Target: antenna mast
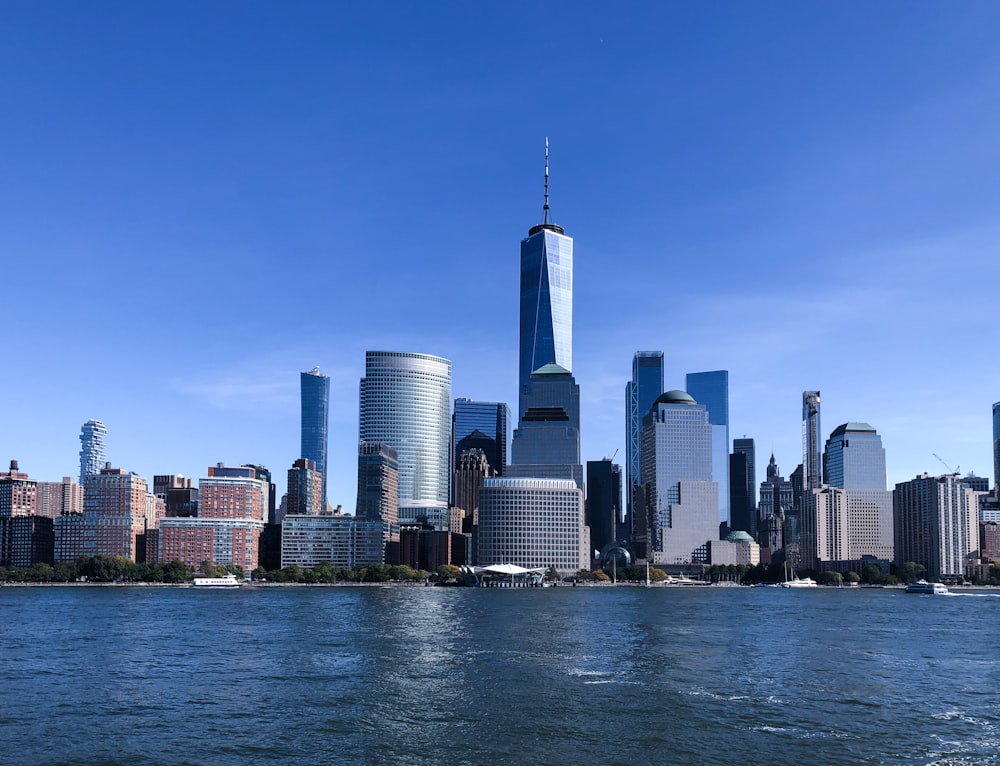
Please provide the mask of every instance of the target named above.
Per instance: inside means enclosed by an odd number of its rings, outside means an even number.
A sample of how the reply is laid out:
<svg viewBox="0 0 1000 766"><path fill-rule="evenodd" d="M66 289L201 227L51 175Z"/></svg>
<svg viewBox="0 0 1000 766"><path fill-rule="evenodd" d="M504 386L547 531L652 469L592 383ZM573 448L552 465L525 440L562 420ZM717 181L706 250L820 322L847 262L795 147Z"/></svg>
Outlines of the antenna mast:
<svg viewBox="0 0 1000 766"><path fill-rule="evenodd" d="M544 182L544 194L543 217L543 224L548 224L549 208L549 192L548 188L549 182L549 145L548 138L546 135L545 142L545 159Z"/></svg>

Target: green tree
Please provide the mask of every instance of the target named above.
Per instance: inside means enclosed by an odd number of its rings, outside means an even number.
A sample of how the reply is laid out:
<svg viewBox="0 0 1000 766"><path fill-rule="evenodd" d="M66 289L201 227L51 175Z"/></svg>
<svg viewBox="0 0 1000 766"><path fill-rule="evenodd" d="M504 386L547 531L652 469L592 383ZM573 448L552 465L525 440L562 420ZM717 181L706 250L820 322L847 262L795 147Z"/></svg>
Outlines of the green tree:
<svg viewBox="0 0 1000 766"><path fill-rule="evenodd" d="M848 571L844 578L846 582L856 584L860 582L861 578L858 573L853 571Z"/></svg>
<svg viewBox="0 0 1000 766"><path fill-rule="evenodd" d="M435 573L439 580L450 580L457 579L461 574L461 570L456 566L448 564L442 564L437 569Z"/></svg>
<svg viewBox="0 0 1000 766"><path fill-rule="evenodd" d="M822 585L838 585L843 581L843 577L840 572L830 571L822 571L817 576L817 582Z"/></svg>
<svg viewBox="0 0 1000 766"><path fill-rule="evenodd" d="M904 583L908 584L923 579L926 575L926 567L913 561L908 561L898 568L897 573L897 577Z"/></svg>
<svg viewBox="0 0 1000 766"><path fill-rule="evenodd" d="M881 584L883 581L883 577L882 570L876 564L866 564L863 568L861 577L862 581L868 584Z"/></svg>

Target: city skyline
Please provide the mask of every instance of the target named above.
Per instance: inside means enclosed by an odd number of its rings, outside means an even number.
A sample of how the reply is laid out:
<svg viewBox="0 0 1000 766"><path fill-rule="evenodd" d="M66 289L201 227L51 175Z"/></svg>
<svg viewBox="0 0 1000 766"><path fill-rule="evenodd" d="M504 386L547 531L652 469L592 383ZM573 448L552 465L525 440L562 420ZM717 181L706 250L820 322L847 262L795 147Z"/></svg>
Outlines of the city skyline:
<svg viewBox="0 0 1000 766"><path fill-rule="evenodd" d="M519 10L405 9L375 26L362 10L249 8L236 17L208 8L198 12L202 37L191 37L187 6L83 10L66 5L58 22L29 5L13 9L2 36L7 69L18 72L0 135L9 149L0 204L7 213L0 244L17 287L0 310L23 347L59 356L56 374L10 376L3 390L16 404L0 437L1 460L17 459L32 479L51 481L77 474L80 424L93 417L107 425L106 460L146 478L174 472L195 478L214 463L266 465L280 481L299 453L298 373L317 364L331 377L329 501L355 507L359 388L366 351L385 348L440 356L453 361L452 396L516 405L518 242L542 218L542 141L551 136L551 216L574 235L573 374L580 386L582 460L596 460L625 448L623 387L636 349L663 349L666 389L681 388L690 370L729 370L730 438L753 437L762 466L772 451L788 476L801 458L801 391L823 391L823 423L870 422L883 438L890 486L949 464L989 477L993 465L990 406L999 399L995 360L984 352L974 375L943 359L953 343L990 348L984 303L969 288L995 271L997 188L990 171L1000 113L984 95L1000 84L1000 59L990 35L1000 10L977 2L935 13L922 6L887 3L863 15L821 4L794 14L729 5L727 15L685 7L616 14L589 7L568 11L545 78L520 56L549 37L525 27ZM284 30L283 61L254 55L272 27ZM527 113L517 104L558 92L560 108ZM496 53L460 34L471 24L489 28ZM760 51L739 49L746 27L768 28ZM310 279L284 279L297 258ZM435 54L438 40L459 41L457 50ZM146 30L142 47L126 40L128 30ZM894 57L886 62L882 37L891 31ZM252 339L253 352L230 341L239 333ZM368 30L354 43L340 27Z"/></svg>

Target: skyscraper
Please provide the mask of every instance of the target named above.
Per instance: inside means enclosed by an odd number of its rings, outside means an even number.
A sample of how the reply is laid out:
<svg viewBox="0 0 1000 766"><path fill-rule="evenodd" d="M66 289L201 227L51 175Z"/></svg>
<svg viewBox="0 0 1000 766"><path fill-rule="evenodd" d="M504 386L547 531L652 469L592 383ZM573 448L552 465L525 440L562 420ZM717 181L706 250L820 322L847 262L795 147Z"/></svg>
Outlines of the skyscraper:
<svg viewBox="0 0 1000 766"><path fill-rule="evenodd" d="M647 556L655 563L672 564L698 561L707 562L708 543L718 538L718 485L712 479L712 432L707 409L684 391L673 390L660 395L644 418L642 438L642 481L647 511L649 535Z"/></svg>
<svg viewBox="0 0 1000 766"><path fill-rule="evenodd" d="M301 438L300 457L314 461L316 470L322 476L321 505L324 512L327 505L327 464L328 442L328 418L330 381L329 377L321 374L317 366L310 371L300 373L301 403Z"/></svg>
<svg viewBox="0 0 1000 766"><path fill-rule="evenodd" d="M664 356L662 351L637 351L633 357L632 368L632 378L626 385L626 506L629 540L635 535L637 517L645 513L641 503L634 503L634 496L640 483L641 461L641 438L643 418L649 411L657 397L664 392Z"/></svg>
<svg viewBox="0 0 1000 766"><path fill-rule="evenodd" d="M886 490L886 476L885 453L880 437L871 425L859 422L849 422L836 427L827 441L824 456L824 473L828 486L853 490Z"/></svg>
<svg viewBox="0 0 1000 766"><path fill-rule="evenodd" d="M893 492L894 542L894 554L897 565L913 561L926 567L928 579L963 576L967 556L979 548L979 528L974 490L963 486L959 476L948 474L936 477L923 474L910 481L897 484Z"/></svg>
<svg viewBox="0 0 1000 766"><path fill-rule="evenodd" d="M729 452L730 448L729 433L729 405L728 370L690 373L686 376L687 392L699 403L704 405L707 410L712 428L712 479L719 485L719 519L726 522L730 521L729 494Z"/></svg>
<svg viewBox="0 0 1000 766"><path fill-rule="evenodd" d="M755 444L753 438L738 438L733 440L733 452L730 456L730 526L733 531L745 531L753 538L757 540L757 488L755 468Z"/></svg>
<svg viewBox="0 0 1000 766"><path fill-rule="evenodd" d="M316 463L308 458L300 458L293 462L292 468L288 470L287 485L287 513L299 515L319 515L325 511L325 507L322 501L322 477L316 468Z"/></svg>
<svg viewBox="0 0 1000 766"><path fill-rule="evenodd" d="M993 441L994 463L994 487L1000 486L1000 402L993 403Z"/></svg>
<svg viewBox="0 0 1000 766"><path fill-rule="evenodd" d="M602 553L605 547L616 542L621 510L622 489L621 484L622 474L620 465L613 463L609 457L599 461L588 461L586 465L587 470L585 514L586 525L591 529L591 548Z"/></svg>
<svg viewBox="0 0 1000 766"><path fill-rule="evenodd" d="M804 391L803 396L802 427L803 439L803 452L804 490L816 489L822 484L821 461L820 402L820 391Z"/></svg>
<svg viewBox="0 0 1000 766"><path fill-rule="evenodd" d="M359 441L391 446L398 455L399 508L428 507L447 509L449 501L449 482L451 426L451 361L440 357L417 353L370 351L366 355L366 372L360 383Z"/></svg>
<svg viewBox="0 0 1000 766"><path fill-rule="evenodd" d="M573 240L565 235L562 227L549 221L548 168L548 143L546 139L545 170L545 192L542 223L530 227L527 238L521 241L520 260L519 417L524 411L524 392L532 373L547 364L554 363L568 371L572 371L572 312Z"/></svg>
<svg viewBox="0 0 1000 766"><path fill-rule="evenodd" d="M462 453L471 449L478 449L482 451L495 475L504 475L508 457L509 423L509 409L506 403L480 402L465 398L455 399L452 425L453 457L453 466L457 464Z"/></svg>
<svg viewBox="0 0 1000 766"><path fill-rule="evenodd" d="M357 503L355 516L360 520L382 522L385 526L385 539L398 536L398 502L399 498L398 477L398 455L396 450L388 445L362 442L359 446Z"/></svg>
<svg viewBox="0 0 1000 766"><path fill-rule="evenodd" d="M84 486L86 477L98 475L105 466L105 444L104 440L107 433L105 425L101 421L90 419L82 426L80 438L81 443L80 458L80 472L79 483Z"/></svg>
<svg viewBox="0 0 1000 766"><path fill-rule="evenodd" d="M861 570L863 557L873 557L887 562L893 559L893 510L892 493L886 490L885 450L875 429L867 423L851 422L836 427L827 441L823 460L826 485L806 491L801 516L801 562L807 566L817 565L844 571L850 569Z"/></svg>

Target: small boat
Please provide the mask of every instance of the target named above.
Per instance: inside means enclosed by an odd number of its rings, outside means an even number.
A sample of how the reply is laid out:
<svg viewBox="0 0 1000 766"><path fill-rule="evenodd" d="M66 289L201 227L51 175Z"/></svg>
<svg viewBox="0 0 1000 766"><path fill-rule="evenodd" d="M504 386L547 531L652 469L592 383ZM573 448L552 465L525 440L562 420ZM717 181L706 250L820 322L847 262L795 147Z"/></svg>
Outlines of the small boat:
<svg viewBox="0 0 1000 766"><path fill-rule="evenodd" d="M905 592L909 593L935 595L949 595L949 591L945 585L941 583L929 583L925 580L920 580L906 586Z"/></svg>
<svg viewBox="0 0 1000 766"><path fill-rule="evenodd" d="M197 587L223 587L227 588L238 587L242 584L233 574L229 574L222 577L194 577L193 585Z"/></svg>

